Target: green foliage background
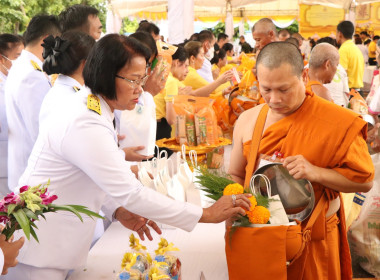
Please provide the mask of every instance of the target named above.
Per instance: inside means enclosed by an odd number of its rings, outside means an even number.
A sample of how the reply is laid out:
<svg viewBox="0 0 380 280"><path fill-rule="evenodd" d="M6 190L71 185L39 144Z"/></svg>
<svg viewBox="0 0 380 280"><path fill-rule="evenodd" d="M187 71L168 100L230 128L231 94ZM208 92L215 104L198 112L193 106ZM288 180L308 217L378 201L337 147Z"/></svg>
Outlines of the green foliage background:
<svg viewBox="0 0 380 280"><path fill-rule="evenodd" d="M99 17L105 29L105 27L107 0L0 0L0 33L12 33L19 34L24 32L31 18L36 15L42 13L57 15L66 8L75 4L84 4L92 6L99 10Z"/></svg>

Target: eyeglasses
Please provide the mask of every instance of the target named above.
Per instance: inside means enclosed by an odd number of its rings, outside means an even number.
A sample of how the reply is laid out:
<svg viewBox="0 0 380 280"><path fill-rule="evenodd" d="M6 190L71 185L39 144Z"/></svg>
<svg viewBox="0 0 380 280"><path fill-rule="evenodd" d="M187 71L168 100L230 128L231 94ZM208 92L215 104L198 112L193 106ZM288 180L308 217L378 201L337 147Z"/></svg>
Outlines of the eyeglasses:
<svg viewBox="0 0 380 280"><path fill-rule="evenodd" d="M147 75L146 75L140 79L135 80L131 80L125 77L123 77L119 75L115 75L116 77L124 80L130 83L131 87L134 89L135 89L140 86L144 86L149 76Z"/></svg>

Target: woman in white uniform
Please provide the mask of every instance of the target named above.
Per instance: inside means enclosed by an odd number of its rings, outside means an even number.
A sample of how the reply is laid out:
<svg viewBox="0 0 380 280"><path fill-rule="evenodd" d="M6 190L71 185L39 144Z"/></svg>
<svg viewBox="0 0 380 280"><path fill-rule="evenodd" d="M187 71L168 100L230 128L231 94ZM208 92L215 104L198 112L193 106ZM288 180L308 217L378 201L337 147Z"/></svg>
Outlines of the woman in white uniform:
<svg viewBox="0 0 380 280"><path fill-rule="evenodd" d="M36 185L51 180L50 192L58 196L56 204L83 204L93 211L99 211L108 194L133 213L189 231L193 229L198 222L211 223L221 222L230 217L245 213L244 208L249 209L249 201L246 195L237 195L235 200L228 196L224 196L209 208L203 209L192 204L175 201L141 185L132 172L125 160L125 155L117 146L117 136L113 127L114 110L133 110L142 91L141 87L146 79L146 63L150 55L149 51L135 39L111 33L98 41L88 57L83 73L85 84L89 89L81 89L77 95L63 99L59 105L53 102L43 105L50 107L50 113L40 125L39 134L28 162L28 166L19 181L19 185ZM84 218L83 224L75 216L65 213L48 213L45 220L37 221L39 244L33 240L26 242L18 257L20 265L13 269L7 279L65 279L69 270L84 266L94 231L95 221L90 218ZM144 223L137 231L146 231L147 227Z"/></svg>
<svg viewBox="0 0 380 280"><path fill-rule="evenodd" d="M8 185L8 176L7 174L8 170L7 166L8 152L8 127L5 108L5 102L4 89L9 70L12 66L12 62L19 57L24 47L24 44L21 37L11 34L7 34L5 33L0 35L0 195L5 195L9 192Z"/></svg>

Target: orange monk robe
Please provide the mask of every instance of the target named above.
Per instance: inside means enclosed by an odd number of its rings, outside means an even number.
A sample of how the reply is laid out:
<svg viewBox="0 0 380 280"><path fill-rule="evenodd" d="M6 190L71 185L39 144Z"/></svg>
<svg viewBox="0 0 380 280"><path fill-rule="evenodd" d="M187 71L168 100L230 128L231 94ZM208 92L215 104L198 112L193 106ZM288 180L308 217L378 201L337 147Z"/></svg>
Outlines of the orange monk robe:
<svg viewBox="0 0 380 280"><path fill-rule="evenodd" d="M272 155L277 151L281 152L285 157L298 155L302 155L312 164L324 168L333 169L352 181L360 183L372 181L374 174L374 167L365 142L367 126L365 121L360 118L356 113L336 105L313 94L309 94L300 108L295 112L272 125L265 130L261 139L258 154ZM343 279L352 279L351 260L346 234L344 213L342 204L340 210L327 221L325 215L329 205L317 220L312 229L312 239L302 256L298 259L288 269L288 280L302 279L307 280L326 279L330 280ZM313 183L314 190L317 203L325 188L330 201L339 196L339 192L334 191L319 184ZM244 154L248 158L250 141L244 144Z"/></svg>

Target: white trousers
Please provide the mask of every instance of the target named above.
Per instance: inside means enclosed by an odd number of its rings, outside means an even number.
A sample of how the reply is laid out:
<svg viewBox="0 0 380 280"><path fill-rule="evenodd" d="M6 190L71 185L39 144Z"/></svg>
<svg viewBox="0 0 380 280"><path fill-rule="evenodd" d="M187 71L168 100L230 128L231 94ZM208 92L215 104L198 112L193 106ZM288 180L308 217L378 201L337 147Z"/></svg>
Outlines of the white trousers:
<svg viewBox="0 0 380 280"><path fill-rule="evenodd" d="M8 274L2 277L1 279L10 280L40 280L38 279L45 280L65 280L68 275L69 270L65 270L49 268L41 268L27 265L20 263L16 266L8 269Z"/></svg>

